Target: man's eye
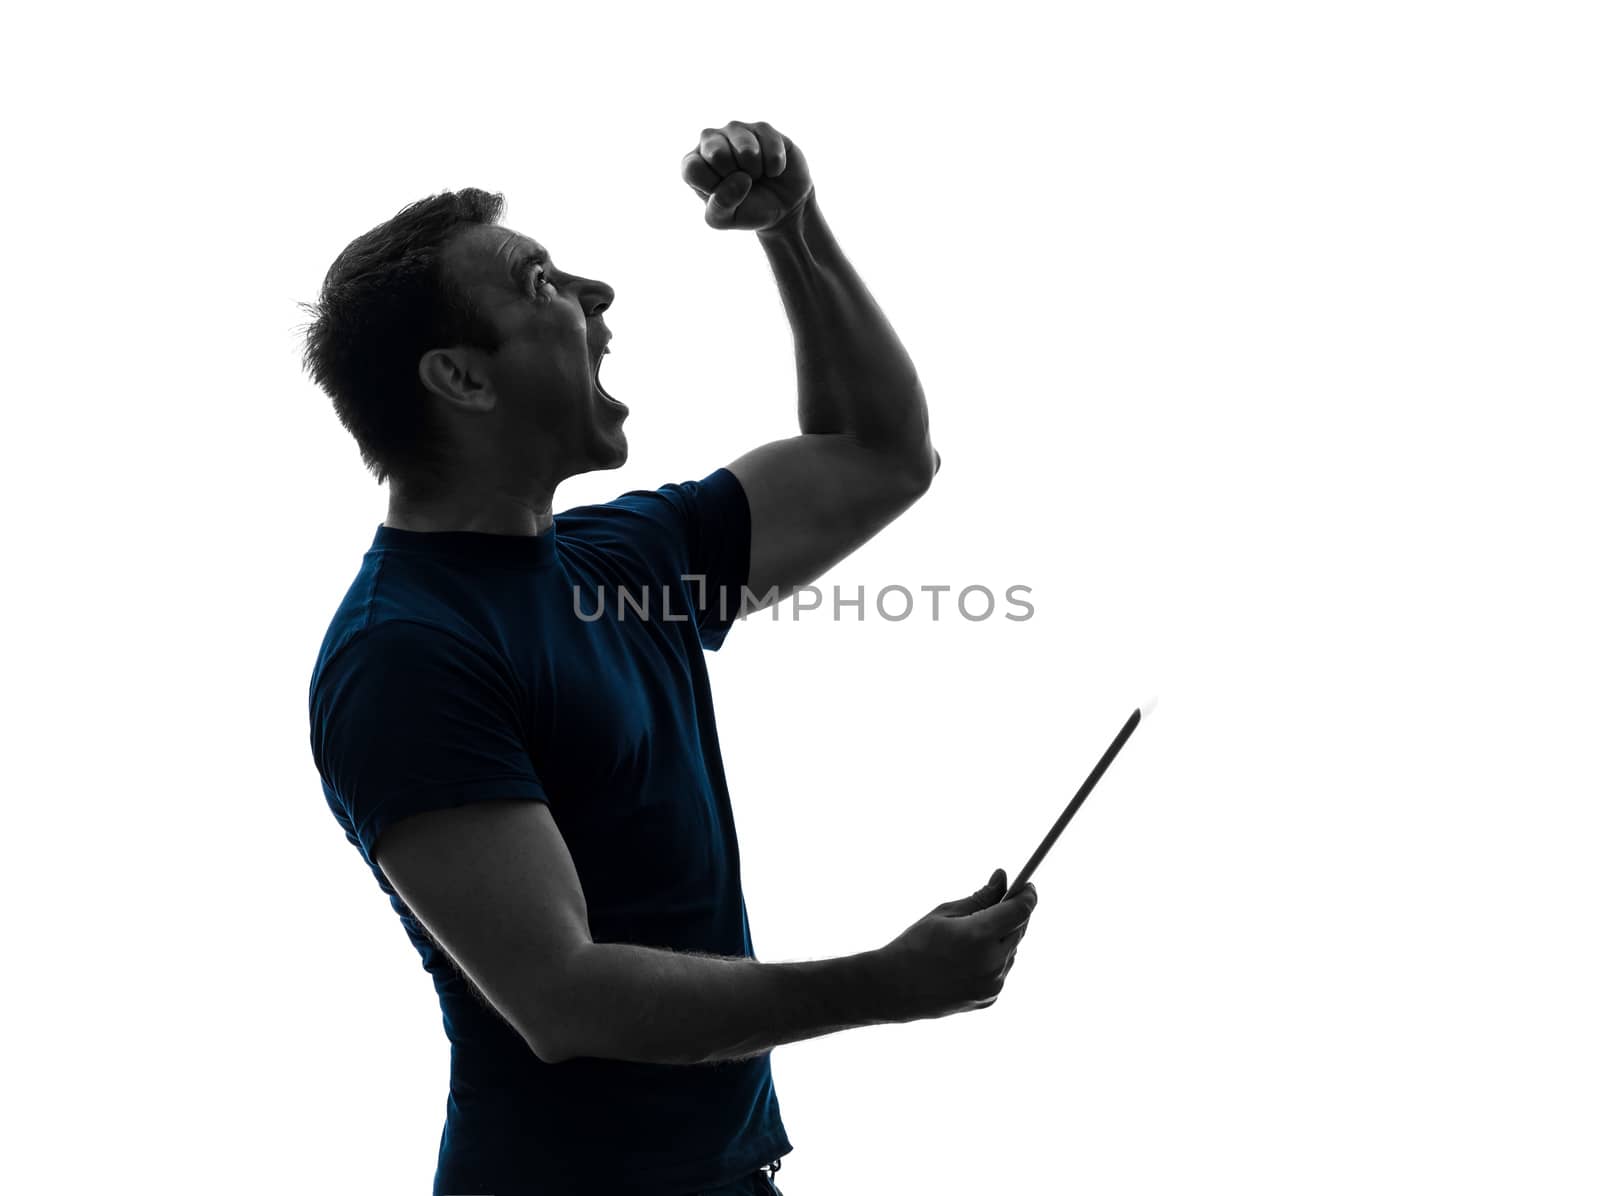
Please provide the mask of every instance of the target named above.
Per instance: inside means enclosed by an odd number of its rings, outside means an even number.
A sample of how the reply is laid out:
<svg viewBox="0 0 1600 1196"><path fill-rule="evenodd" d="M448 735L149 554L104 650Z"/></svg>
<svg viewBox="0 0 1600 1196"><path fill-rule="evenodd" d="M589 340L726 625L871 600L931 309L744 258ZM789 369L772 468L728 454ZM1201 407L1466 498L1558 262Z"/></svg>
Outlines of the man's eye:
<svg viewBox="0 0 1600 1196"><path fill-rule="evenodd" d="M554 287L545 276L544 267L536 263L533 268L533 273L534 287L535 291L540 291L546 286Z"/></svg>

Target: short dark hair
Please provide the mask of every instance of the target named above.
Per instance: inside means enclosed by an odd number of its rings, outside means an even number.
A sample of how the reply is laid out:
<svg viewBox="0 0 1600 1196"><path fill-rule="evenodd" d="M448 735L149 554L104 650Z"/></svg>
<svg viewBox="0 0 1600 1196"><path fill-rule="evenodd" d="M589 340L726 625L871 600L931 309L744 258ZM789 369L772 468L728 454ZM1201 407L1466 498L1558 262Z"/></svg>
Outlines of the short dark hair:
<svg viewBox="0 0 1600 1196"><path fill-rule="evenodd" d="M443 248L457 231L472 224L496 225L504 209L504 195L467 187L417 201L349 243L329 267L316 303L298 305L314 317L306 329L303 366L331 398L338 419L357 441L364 464L381 485L393 477L418 494L434 490L445 480L444 446L428 416L427 393L418 376L418 361L427 350L464 343L491 351L498 347L497 331L476 302L442 266Z"/></svg>

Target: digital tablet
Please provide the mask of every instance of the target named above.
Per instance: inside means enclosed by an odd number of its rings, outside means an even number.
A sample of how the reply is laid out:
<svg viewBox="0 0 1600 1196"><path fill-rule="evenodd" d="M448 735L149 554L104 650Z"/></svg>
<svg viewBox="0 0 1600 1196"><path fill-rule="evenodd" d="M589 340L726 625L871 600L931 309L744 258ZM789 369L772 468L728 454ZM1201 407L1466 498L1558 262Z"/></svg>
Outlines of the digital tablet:
<svg viewBox="0 0 1600 1196"><path fill-rule="evenodd" d="M1014 897L1028 881L1074 814L1145 715L1155 708L1156 699L1152 698L1130 716L1066 808L1010 887L1004 899Z"/></svg>

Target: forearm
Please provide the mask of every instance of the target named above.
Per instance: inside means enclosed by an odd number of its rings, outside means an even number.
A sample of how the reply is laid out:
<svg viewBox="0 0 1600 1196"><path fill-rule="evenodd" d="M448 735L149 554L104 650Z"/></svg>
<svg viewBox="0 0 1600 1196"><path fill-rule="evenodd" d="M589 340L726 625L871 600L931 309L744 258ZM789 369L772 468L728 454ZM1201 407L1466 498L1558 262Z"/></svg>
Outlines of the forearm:
<svg viewBox="0 0 1600 1196"><path fill-rule="evenodd" d="M628 944L602 943L584 947L572 961L567 1005L573 1012L559 1059L589 1057L667 1064L696 1064L736 1060L763 1054L778 1045L857 1027L901 1021L878 951L820 961L770 964L744 958L689 954Z"/></svg>
<svg viewBox="0 0 1600 1196"><path fill-rule="evenodd" d="M814 193L780 226L757 234L773 271L793 335L798 379L800 428L803 433L842 433L931 477L936 459L929 437L928 409L914 365L887 319L841 249L822 216Z"/></svg>

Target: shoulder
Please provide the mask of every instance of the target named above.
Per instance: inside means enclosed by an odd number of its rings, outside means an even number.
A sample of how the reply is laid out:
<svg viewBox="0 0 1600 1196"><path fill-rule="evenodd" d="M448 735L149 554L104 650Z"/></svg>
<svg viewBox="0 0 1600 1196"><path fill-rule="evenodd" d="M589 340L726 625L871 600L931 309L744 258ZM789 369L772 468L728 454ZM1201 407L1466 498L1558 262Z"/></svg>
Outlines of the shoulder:
<svg viewBox="0 0 1600 1196"><path fill-rule="evenodd" d="M630 490L605 503L577 506L557 514L558 529L562 536L584 539L631 538L655 538L679 542L696 537L704 526L748 519L748 504L743 487L736 476L725 466L700 479L664 484L656 488Z"/></svg>
<svg viewBox="0 0 1600 1196"><path fill-rule="evenodd" d="M352 629L326 652L312 679L311 700L313 719L328 719L340 707L356 703L369 712L383 704L431 693L460 693L465 686L487 682L500 689L505 678L502 664L478 639L441 624L418 619L391 617L363 624Z"/></svg>
<svg viewBox="0 0 1600 1196"><path fill-rule="evenodd" d="M354 629L328 658L328 665L340 660L347 667L358 665L377 668L388 662L417 663L455 659L464 647L477 655L481 646L459 630L431 620L411 617L386 617L368 622Z"/></svg>

